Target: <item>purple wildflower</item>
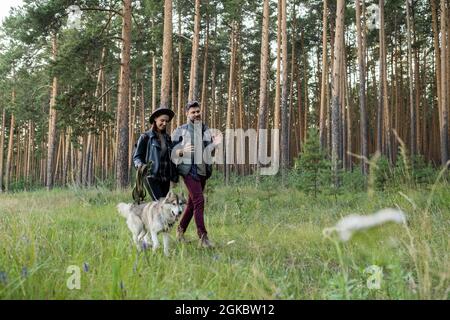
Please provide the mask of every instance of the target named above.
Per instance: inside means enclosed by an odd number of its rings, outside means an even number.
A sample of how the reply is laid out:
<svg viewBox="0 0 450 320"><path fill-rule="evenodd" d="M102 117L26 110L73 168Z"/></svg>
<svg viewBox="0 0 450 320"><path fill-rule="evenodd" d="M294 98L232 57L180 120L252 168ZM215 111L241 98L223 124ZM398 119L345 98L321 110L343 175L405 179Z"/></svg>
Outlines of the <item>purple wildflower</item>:
<svg viewBox="0 0 450 320"><path fill-rule="evenodd" d="M2 271L0 271L0 283L4 285L6 285L8 281L6 272Z"/></svg>

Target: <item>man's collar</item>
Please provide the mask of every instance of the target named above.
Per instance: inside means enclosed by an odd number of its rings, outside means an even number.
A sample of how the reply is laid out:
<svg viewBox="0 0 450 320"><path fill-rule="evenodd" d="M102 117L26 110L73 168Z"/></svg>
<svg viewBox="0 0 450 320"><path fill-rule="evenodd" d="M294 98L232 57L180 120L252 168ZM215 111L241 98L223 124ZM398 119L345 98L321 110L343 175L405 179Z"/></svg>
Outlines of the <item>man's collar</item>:
<svg viewBox="0 0 450 320"><path fill-rule="evenodd" d="M195 125L194 124L194 122L192 122L188 117L187 122L187 124L191 126ZM199 120L201 121L197 121L203 126L203 121Z"/></svg>

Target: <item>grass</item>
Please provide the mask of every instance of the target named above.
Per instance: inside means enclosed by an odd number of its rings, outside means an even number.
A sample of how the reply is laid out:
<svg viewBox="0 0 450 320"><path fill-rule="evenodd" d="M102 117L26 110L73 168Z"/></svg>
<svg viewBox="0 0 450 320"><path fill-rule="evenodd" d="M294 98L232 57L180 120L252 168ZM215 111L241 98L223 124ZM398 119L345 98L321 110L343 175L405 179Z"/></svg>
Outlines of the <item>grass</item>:
<svg viewBox="0 0 450 320"><path fill-rule="evenodd" d="M320 195L316 199L293 188L281 188L270 180L263 180L257 189L252 180L242 180L225 187L218 179L209 182L207 187L206 226L217 247L211 250L199 249L196 242L189 244L172 243L170 257L165 257L161 251L137 253L123 218L116 212L115 205L121 201L130 201L130 191L118 192L105 189L56 189L50 192L42 190L0 195L0 299L449 299L450 295L450 189L447 184L437 184L433 187L376 192L370 195L356 189L334 196ZM335 224L341 217L351 213L369 214L386 207L400 208L407 214L408 226L390 224L356 234L347 244L324 238L322 230ZM370 276L365 270L374 264L382 269L381 289L368 289L367 282ZM67 273L69 266L80 267L80 289L70 290L67 285L72 273ZM190 238L196 239L195 225L193 220L186 235Z"/></svg>

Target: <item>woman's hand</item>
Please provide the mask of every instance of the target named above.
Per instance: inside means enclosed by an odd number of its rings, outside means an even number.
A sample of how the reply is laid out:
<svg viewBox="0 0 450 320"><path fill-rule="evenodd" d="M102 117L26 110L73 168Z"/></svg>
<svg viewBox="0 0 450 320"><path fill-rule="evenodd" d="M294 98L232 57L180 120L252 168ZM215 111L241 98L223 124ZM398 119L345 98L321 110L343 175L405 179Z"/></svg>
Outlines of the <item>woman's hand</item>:
<svg viewBox="0 0 450 320"><path fill-rule="evenodd" d="M220 145L223 141L223 137L222 134L215 134L217 135L213 135L212 138L213 145L216 146Z"/></svg>

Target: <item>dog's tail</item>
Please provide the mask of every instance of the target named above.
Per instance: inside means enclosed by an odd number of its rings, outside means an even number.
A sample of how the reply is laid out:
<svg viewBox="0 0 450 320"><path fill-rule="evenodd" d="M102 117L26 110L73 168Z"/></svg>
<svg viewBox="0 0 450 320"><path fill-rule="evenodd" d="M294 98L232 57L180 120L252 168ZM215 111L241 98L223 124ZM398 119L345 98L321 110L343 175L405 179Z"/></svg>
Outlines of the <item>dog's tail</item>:
<svg viewBox="0 0 450 320"><path fill-rule="evenodd" d="M130 210L131 206L130 204L123 203L119 203L117 206L117 208L119 212L123 217L128 218L128 217L131 212Z"/></svg>

